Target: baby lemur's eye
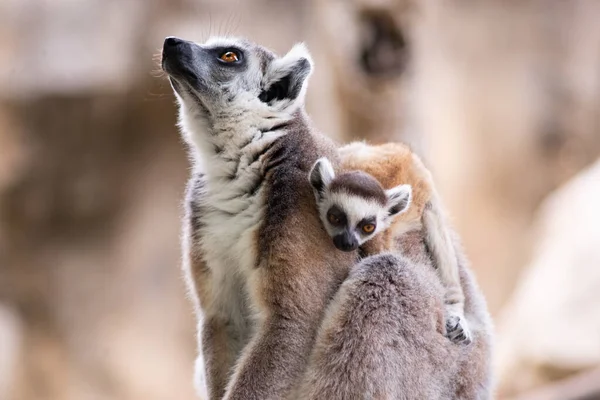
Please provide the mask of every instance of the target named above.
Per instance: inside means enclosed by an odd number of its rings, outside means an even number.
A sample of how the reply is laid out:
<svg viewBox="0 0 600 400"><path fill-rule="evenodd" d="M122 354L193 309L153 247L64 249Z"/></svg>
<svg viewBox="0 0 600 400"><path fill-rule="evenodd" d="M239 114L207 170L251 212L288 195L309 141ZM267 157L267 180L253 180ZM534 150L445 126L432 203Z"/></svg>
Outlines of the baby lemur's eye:
<svg viewBox="0 0 600 400"><path fill-rule="evenodd" d="M346 225L347 221L347 216L338 206L334 205L327 211L326 217L329 223L336 227L341 227Z"/></svg>
<svg viewBox="0 0 600 400"><path fill-rule="evenodd" d="M366 224L362 226L362 231L365 233L369 234L373 232L375 232L374 231L376 227L374 224Z"/></svg>
<svg viewBox="0 0 600 400"><path fill-rule="evenodd" d="M240 57L238 53L236 51L230 50L226 50L228 51L223 52L219 57L220 60L226 63L232 63L238 61L239 61Z"/></svg>
<svg viewBox="0 0 600 400"><path fill-rule="evenodd" d="M332 213L328 213L328 215L327 217L329 222L332 224L336 225L340 223L340 219Z"/></svg>

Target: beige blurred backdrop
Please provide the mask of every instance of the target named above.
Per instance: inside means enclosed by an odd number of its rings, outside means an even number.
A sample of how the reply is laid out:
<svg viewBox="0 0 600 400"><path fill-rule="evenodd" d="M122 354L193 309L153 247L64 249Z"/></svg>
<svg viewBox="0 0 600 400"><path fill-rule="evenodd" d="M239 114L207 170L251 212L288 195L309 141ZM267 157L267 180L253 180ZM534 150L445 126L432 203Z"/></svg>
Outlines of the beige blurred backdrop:
<svg viewBox="0 0 600 400"><path fill-rule="evenodd" d="M591 0L169 0L0 0L0 400L193 399L192 374L195 351L194 317L181 280L179 239L182 193L190 165L175 125L176 109L168 82L161 76L156 57L167 34L202 41L210 35L243 35L282 54L296 41L307 41L317 64L308 92L308 109L320 130L339 140L406 141L424 158L433 172L496 321L498 397L528 399L600 399L600 161L600 1Z"/></svg>

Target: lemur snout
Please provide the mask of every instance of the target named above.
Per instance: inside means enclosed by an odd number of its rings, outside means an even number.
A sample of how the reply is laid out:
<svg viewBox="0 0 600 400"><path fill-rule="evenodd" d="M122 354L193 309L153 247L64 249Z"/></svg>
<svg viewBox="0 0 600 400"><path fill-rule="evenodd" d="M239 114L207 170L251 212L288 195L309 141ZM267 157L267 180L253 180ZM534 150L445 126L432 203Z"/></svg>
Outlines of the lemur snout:
<svg viewBox="0 0 600 400"><path fill-rule="evenodd" d="M355 236L351 232L345 231L344 233L337 235L333 238L334 245L340 250L348 252L358 249L358 241Z"/></svg>
<svg viewBox="0 0 600 400"><path fill-rule="evenodd" d="M162 59L163 63L169 57L177 55L181 50L185 51L184 46L190 42L184 40L173 36L170 36L165 38L163 46Z"/></svg>
<svg viewBox="0 0 600 400"><path fill-rule="evenodd" d="M168 74L177 78L181 78L187 81L195 81L197 76L194 61L197 58L196 55L201 48L195 43L171 36L164 39L162 58L162 67Z"/></svg>

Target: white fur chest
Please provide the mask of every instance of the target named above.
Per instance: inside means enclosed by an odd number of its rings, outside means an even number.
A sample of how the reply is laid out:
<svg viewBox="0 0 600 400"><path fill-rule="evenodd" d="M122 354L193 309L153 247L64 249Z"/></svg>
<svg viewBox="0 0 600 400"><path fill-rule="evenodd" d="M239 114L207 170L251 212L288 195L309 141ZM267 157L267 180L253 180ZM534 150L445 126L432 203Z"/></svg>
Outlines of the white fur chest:
<svg viewBox="0 0 600 400"><path fill-rule="evenodd" d="M226 197L233 192L224 188L219 192L217 188L222 185L215 185L206 196L205 212L201 219L202 226L201 235L202 239L201 246L208 265L213 270L221 270L225 269L233 273L244 271L253 267L257 256L256 250L257 246L256 236L264 214L263 189L259 190L255 195L244 198L237 198L231 199Z"/></svg>
<svg viewBox="0 0 600 400"><path fill-rule="evenodd" d="M257 259L257 244L258 231L263 220L265 209L265 198L264 193L266 186L261 172L265 153L273 142L284 133L280 131L266 132L256 131L241 138L239 136L223 145L219 152L203 157L202 166L206 179L205 193L202 200L201 233L201 247L208 266L217 277L247 272L254 267Z"/></svg>
<svg viewBox="0 0 600 400"><path fill-rule="evenodd" d="M283 128L290 117L271 113L229 111L210 123L182 106L180 123L186 138L194 150L195 169L204 176L202 188L195 198L197 229L194 246L200 250L206 267L211 271L208 286L213 291L212 304L204 305L206 313L216 313L238 325L238 329L243 332L247 331L250 313L246 299L248 274L253 270L258 258L258 232L264 219L266 183L262 174L266 155L273 142L286 133Z"/></svg>

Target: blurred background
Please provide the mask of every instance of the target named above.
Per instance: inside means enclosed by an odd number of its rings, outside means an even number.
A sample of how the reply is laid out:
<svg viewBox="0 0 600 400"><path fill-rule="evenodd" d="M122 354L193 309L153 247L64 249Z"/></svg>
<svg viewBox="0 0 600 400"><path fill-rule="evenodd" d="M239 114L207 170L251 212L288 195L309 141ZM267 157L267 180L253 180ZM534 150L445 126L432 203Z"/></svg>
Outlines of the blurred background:
<svg viewBox="0 0 600 400"><path fill-rule="evenodd" d="M465 246L497 326L496 365L499 399L600 399L600 61L600 2L596 0L81 0L0 0L0 400L193 399L192 372L195 355L194 318L181 280L179 234L183 188L190 167L175 125L176 109L168 82L159 74L156 59L165 36L176 35L201 42L210 35L244 35L283 54L295 41L307 41L317 68L308 91L308 109L320 130L341 141L366 139L374 143L393 140L409 142L431 168Z"/></svg>

